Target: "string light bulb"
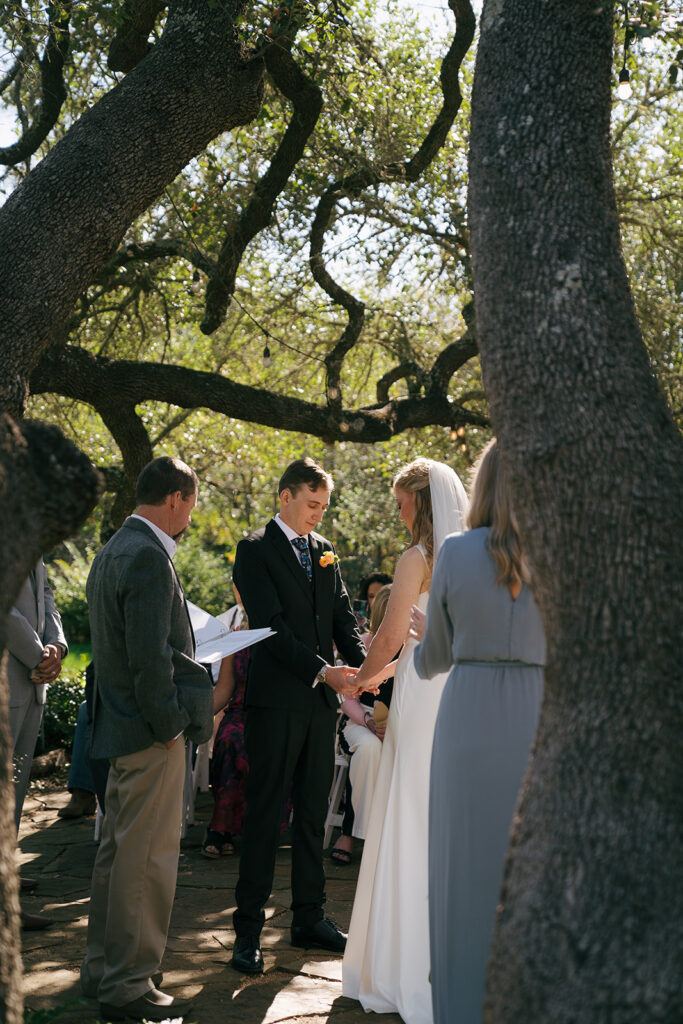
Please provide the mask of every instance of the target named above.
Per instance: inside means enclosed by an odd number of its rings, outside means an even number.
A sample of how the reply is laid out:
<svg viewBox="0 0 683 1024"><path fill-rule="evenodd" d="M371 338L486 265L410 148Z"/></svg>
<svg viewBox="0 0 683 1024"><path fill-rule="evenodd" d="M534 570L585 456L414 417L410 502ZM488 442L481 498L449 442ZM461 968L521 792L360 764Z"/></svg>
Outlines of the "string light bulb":
<svg viewBox="0 0 683 1024"><path fill-rule="evenodd" d="M192 282L191 287L193 292L196 294L200 291L201 283L201 279L199 270L195 268L192 278Z"/></svg>
<svg viewBox="0 0 683 1024"><path fill-rule="evenodd" d="M452 427L450 431L449 437L451 442L455 442L457 439L458 435L457 431L455 427Z"/></svg>
<svg viewBox="0 0 683 1024"><path fill-rule="evenodd" d="M618 78L619 84L617 88L617 95L620 100L628 100L632 95L632 90L630 82L630 75L628 69L624 66L623 66Z"/></svg>
<svg viewBox="0 0 683 1024"><path fill-rule="evenodd" d="M266 369L271 368L272 364L271 352L267 344L266 344L263 351L263 364Z"/></svg>

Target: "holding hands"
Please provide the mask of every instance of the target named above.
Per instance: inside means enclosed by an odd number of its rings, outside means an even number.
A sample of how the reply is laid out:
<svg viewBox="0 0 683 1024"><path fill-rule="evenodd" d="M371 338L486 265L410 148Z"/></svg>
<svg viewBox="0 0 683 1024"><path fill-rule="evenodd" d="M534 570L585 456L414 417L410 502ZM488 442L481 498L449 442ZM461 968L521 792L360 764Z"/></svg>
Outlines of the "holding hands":
<svg viewBox="0 0 683 1024"><path fill-rule="evenodd" d="M327 670L325 677L325 683L333 690L337 693L347 696L355 695L358 689L354 681L359 669L351 666L343 665L341 666L330 666Z"/></svg>
<svg viewBox="0 0 683 1024"><path fill-rule="evenodd" d="M47 684L51 683L59 676L62 666L62 650L60 646L56 644L50 643L44 648L41 660L31 673L31 681L38 685Z"/></svg>

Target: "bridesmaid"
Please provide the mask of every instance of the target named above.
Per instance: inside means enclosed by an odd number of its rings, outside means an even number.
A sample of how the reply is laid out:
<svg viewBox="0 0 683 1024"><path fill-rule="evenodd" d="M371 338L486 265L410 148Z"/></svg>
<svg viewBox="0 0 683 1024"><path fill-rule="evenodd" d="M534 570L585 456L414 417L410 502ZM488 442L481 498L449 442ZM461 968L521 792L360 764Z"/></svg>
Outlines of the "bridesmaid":
<svg viewBox="0 0 683 1024"><path fill-rule="evenodd" d="M511 824L537 724L542 696L545 641L539 613L531 593L518 532L494 439L485 450L475 470L468 521L469 531L445 540L435 568L426 617L413 613L413 635L425 634L413 657L418 674L426 680L452 666L439 707L432 750L429 816L429 890L432 997L435 1024L481 1024L486 971Z"/></svg>

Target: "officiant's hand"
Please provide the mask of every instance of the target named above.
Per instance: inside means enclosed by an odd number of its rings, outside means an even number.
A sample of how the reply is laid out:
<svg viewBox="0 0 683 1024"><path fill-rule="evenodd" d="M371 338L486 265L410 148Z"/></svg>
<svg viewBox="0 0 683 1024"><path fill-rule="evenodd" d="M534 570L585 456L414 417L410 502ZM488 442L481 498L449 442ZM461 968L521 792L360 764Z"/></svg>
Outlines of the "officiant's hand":
<svg viewBox="0 0 683 1024"><path fill-rule="evenodd" d="M325 683L336 692L345 695L351 695L356 693L356 688L354 680L359 669L349 666L342 665L328 668L325 679Z"/></svg>

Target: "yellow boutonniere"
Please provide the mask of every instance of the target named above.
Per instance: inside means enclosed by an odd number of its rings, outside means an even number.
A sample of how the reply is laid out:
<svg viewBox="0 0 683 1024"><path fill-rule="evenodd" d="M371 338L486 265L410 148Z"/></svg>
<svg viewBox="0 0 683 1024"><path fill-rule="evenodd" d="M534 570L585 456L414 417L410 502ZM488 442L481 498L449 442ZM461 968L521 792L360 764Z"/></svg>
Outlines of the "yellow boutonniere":
<svg viewBox="0 0 683 1024"><path fill-rule="evenodd" d="M320 557L319 562L320 566L324 568L339 562L339 558L336 554L331 551L327 551Z"/></svg>

